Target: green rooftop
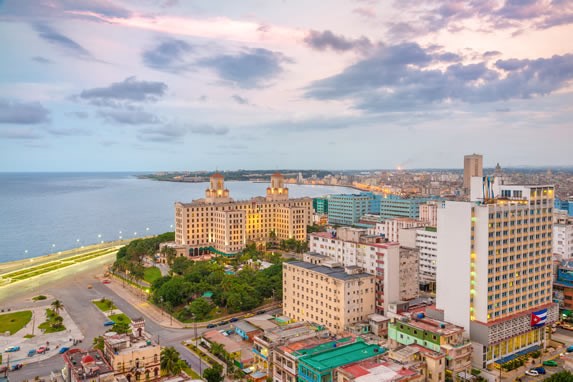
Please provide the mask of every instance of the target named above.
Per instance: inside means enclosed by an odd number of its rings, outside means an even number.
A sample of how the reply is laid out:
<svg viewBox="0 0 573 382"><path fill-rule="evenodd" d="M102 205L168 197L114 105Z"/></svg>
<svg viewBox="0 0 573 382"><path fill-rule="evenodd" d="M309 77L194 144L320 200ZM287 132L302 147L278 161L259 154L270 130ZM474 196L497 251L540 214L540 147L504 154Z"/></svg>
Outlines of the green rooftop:
<svg viewBox="0 0 573 382"><path fill-rule="evenodd" d="M369 345L362 341L359 341L345 346L335 347L330 343L331 349L309 355L300 358L300 362L317 371L322 372L334 369L338 367L352 363L361 361L384 353L387 350L375 344Z"/></svg>
<svg viewBox="0 0 573 382"><path fill-rule="evenodd" d="M297 357L306 356L314 354L325 351L330 349L334 349L334 344L338 345L342 345L352 341L352 337L347 337L334 341L330 341L319 345L314 347L303 349L293 352L293 355Z"/></svg>

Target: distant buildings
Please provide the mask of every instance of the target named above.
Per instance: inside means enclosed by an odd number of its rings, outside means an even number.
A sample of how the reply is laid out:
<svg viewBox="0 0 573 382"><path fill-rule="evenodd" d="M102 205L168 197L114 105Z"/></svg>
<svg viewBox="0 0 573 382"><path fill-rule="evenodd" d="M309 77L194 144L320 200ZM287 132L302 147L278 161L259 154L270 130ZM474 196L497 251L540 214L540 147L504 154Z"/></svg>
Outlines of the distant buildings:
<svg viewBox="0 0 573 382"><path fill-rule="evenodd" d="M420 205L436 199L428 198L406 198L390 194L381 198L380 203L380 219L402 218L401 217L405 218L418 219L420 216Z"/></svg>
<svg viewBox="0 0 573 382"><path fill-rule="evenodd" d="M573 197L568 198L570 199L555 199L555 208L559 210L563 210L566 211L569 216L573 216Z"/></svg>
<svg viewBox="0 0 573 382"><path fill-rule="evenodd" d="M563 260L557 265L556 270L555 280L553 284L553 291L554 301L558 303L560 309L565 310L573 311L573 260Z"/></svg>
<svg viewBox="0 0 573 382"><path fill-rule="evenodd" d="M370 314L375 313L375 276L365 273L361 273L358 269L354 270L333 266L318 265L299 261L283 263L283 311L285 315L299 321L306 321L323 325L334 333L339 333L345 330L349 325L366 320Z"/></svg>
<svg viewBox="0 0 573 382"><path fill-rule="evenodd" d="M519 352L526 353L545 347L545 326L557 320L558 308L552 301L552 255L551 250L552 216L554 188L548 185L531 186L517 185L505 185L495 178L473 178L471 194L472 202L448 202L438 211L438 231L437 308L443 310L445 320L465 328L474 344L473 365L482 368L509 361Z"/></svg>
<svg viewBox="0 0 573 382"><path fill-rule="evenodd" d="M210 179L210 188L206 190L204 199L195 200L190 203L175 202L175 228L176 244L186 249L192 257L207 251L224 254L230 254L240 252L250 242L263 244L273 239L280 240L292 239L301 240L306 240L306 226L312 224L312 199L308 198L289 199L283 176L279 173L271 175L271 183L267 190L267 197L257 197L244 201L235 201L230 198L229 190L225 189L223 176L215 173Z"/></svg>
<svg viewBox="0 0 573 382"><path fill-rule="evenodd" d="M473 154L471 155L464 155L464 167L463 188L467 191L469 191L471 184L471 177L483 177L483 156L478 154Z"/></svg>
<svg viewBox="0 0 573 382"><path fill-rule="evenodd" d="M362 216L366 214L378 214L380 210L380 204L381 196L370 192L362 192L358 194L344 194L330 195L328 202L328 220L329 224L338 225L346 225L350 226L358 223Z"/></svg>

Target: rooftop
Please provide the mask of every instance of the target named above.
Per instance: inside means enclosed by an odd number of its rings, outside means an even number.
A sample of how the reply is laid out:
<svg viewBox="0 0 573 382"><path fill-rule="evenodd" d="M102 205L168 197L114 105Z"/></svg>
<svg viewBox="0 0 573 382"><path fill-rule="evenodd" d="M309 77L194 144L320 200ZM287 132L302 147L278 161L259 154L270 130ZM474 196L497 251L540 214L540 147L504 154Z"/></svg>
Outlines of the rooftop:
<svg viewBox="0 0 573 382"><path fill-rule="evenodd" d="M404 366L390 360L385 360L377 362L367 360L358 363L342 367L341 369L344 373L352 375L354 378L355 382L373 382L396 381L420 374L417 371L412 369L403 367Z"/></svg>
<svg viewBox="0 0 573 382"><path fill-rule="evenodd" d="M77 381L78 380L92 379L104 374L113 373L113 369L107 362L99 350L92 349L87 351L84 351L77 349L71 349L63 355L64 360L75 376Z"/></svg>
<svg viewBox="0 0 573 382"><path fill-rule="evenodd" d="M242 321L238 321L233 324L235 328L237 328L245 333L248 333L256 331L261 329L259 329L245 321L241 320Z"/></svg>
<svg viewBox="0 0 573 382"><path fill-rule="evenodd" d="M450 323L437 320L426 317L422 318L415 318L415 313L412 318L408 319L397 319L395 323L397 325L402 324L417 328L426 331L439 334L439 335L444 336L451 335L451 334L463 332L463 328Z"/></svg>
<svg viewBox="0 0 573 382"><path fill-rule="evenodd" d="M341 280L354 280L364 278L370 278L374 276L366 273L351 274L347 274L344 270L344 268L338 267L330 268L325 266L308 263L300 261L294 261L290 262L285 263L287 264L306 269L315 272L323 274L329 277L335 278Z"/></svg>
<svg viewBox="0 0 573 382"><path fill-rule="evenodd" d="M320 351L300 358L300 362L320 372L328 371L341 366L360 361L382 354L387 350L377 345L369 345L362 341L358 341L348 345L330 348L332 349L321 352Z"/></svg>

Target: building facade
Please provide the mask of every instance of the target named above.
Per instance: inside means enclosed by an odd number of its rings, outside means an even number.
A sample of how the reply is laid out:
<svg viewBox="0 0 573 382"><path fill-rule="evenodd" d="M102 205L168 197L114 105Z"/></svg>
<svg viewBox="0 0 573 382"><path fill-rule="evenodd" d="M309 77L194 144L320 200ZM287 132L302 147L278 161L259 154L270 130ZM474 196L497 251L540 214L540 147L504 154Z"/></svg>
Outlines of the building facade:
<svg viewBox="0 0 573 382"><path fill-rule="evenodd" d="M298 261L283 263L283 311L286 316L299 321L306 321L323 325L333 332L338 333L344 331L347 326L367 320L369 315L375 312L375 277L365 273L347 273L344 268L319 265Z"/></svg>
<svg viewBox="0 0 573 382"><path fill-rule="evenodd" d="M271 175L271 183L267 190L267 197L257 197L244 201L231 200L229 190L225 189L223 176L215 173L210 179L210 188L206 190L204 199L195 200L190 203L175 202L175 236L176 244L184 247L192 254L208 249L228 254L236 253L244 249L248 242L265 243L273 238L277 240L285 240L293 238L297 240L306 240L306 226L312 224L312 198L288 199L288 189L284 185L284 177L279 173Z"/></svg>
<svg viewBox="0 0 573 382"><path fill-rule="evenodd" d="M381 198L380 203L380 219L403 218L419 219L420 213L420 205L427 203L429 201L434 200L431 198L405 198L395 195L390 194Z"/></svg>
<svg viewBox="0 0 573 382"><path fill-rule="evenodd" d="M313 198L313 208L315 213L320 215L324 215L328 214L328 205L329 197L321 197L319 198Z"/></svg>
<svg viewBox="0 0 573 382"><path fill-rule="evenodd" d="M545 325L557 320L558 308L552 301L552 256L551 252L552 230L553 186L545 185L534 186L504 185L494 179L483 178L481 186L471 192L473 202L446 202L438 212L438 231L437 308L444 310L444 319L462 327L468 332L474 345L473 364L477 367L485 367L507 362L515 353L533 351L545 345Z"/></svg>
<svg viewBox="0 0 573 382"><path fill-rule="evenodd" d="M400 230L400 245L409 248L417 248L419 253L419 268L418 272L420 285L422 289L426 290L435 291L437 264L437 255L438 235L436 227L423 227L421 228L411 228Z"/></svg>
<svg viewBox="0 0 573 382"><path fill-rule="evenodd" d="M437 221L438 201L429 201L419 205L419 220L420 220L426 223L430 226L435 227L437 226Z"/></svg>
<svg viewBox="0 0 573 382"><path fill-rule="evenodd" d="M553 225L553 253L561 256L562 259L569 259L573 258L573 221L569 220L563 224L559 223Z"/></svg>
<svg viewBox="0 0 573 382"><path fill-rule="evenodd" d="M463 186L465 190L469 190L471 186L471 177L483 177L483 156L478 154L472 154L470 155L464 155L464 169Z"/></svg>
<svg viewBox="0 0 573 382"><path fill-rule="evenodd" d="M350 226L359 222L360 218L366 214L378 214L380 209L380 204L381 196L370 192L362 192L358 194L344 194L330 195L328 202L328 220L329 224L338 225L346 225Z"/></svg>
<svg viewBox="0 0 573 382"><path fill-rule="evenodd" d="M428 224L420 220L411 218L406 218L394 218L385 220L385 237L391 242L400 242L400 231L403 229L428 226Z"/></svg>

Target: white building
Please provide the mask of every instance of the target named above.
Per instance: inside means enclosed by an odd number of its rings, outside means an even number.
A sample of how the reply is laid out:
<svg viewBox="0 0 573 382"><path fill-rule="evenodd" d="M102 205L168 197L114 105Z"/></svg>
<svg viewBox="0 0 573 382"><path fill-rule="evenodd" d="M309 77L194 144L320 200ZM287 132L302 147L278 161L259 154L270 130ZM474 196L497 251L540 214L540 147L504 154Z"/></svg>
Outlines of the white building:
<svg viewBox="0 0 573 382"><path fill-rule="evenodd" d="M443 311L445 320L464 327L473 343L473 366L483 368L490 367L495 362L518 352L526 353L545 347L545 326L558 318L558 306L552 302L552 230L553 186L545 185L534 186L506 185L494 178L472 178L472 202L446 202L438 211L437 308Z"/></svg>
<svg viewBox="0 0 573 382"><path fill-rule="evenodd" d="M573 258L573 224L569 222L563 224L554 224L553 229L553 254L558 254L564 259L568 259Z"/></svg>
<svg viewBox="0 0 573 382"><path fill-rule="evenodd" d="M419 220L424 222L431 226L435 227L437 224L437 219L438 201L429 201L426 203L420 204L419 209Z"/></svg>
<svg viewBox="0 0 573 382"><path fill-rule="evenodd" d="M420 285L425 285L428 289L434 290L436 280L437 258L438 235L436 227L424 227L422 228L410 228L400 230L400 245L409 248L416 248L419 252L419 268L418 272Z"/></svg>
<svg viewBox="0 0 573 382"><path fill-rule="evenodd" d="M390 242L400 242L399 231L402 229L406 228L423 227L428 225L428 223L415 219L404 217L400 218L395 218L384 220L386 237Z"/></svg>

